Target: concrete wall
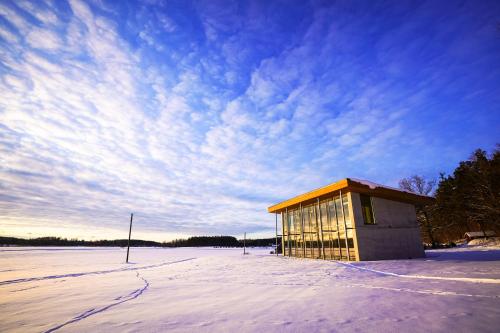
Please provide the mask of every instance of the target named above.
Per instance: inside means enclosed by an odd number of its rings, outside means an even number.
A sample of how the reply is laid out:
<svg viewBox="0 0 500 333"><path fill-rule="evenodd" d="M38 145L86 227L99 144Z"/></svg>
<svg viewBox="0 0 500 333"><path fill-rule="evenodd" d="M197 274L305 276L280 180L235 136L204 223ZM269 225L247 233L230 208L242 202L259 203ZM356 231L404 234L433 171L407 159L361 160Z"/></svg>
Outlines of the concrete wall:
<svg viewBox="0 0 500 333"><path fill-rule="evenodd" d="M405 259L422 257L425 255L420 235L420 231L416 219L415 207L411 204L404 203L375 197L372 197L372 204L375 221L375 225L365 225L363 220L360 197L358 193L350 193L355 227L355 233L357 249L359 260Z"/></svg>

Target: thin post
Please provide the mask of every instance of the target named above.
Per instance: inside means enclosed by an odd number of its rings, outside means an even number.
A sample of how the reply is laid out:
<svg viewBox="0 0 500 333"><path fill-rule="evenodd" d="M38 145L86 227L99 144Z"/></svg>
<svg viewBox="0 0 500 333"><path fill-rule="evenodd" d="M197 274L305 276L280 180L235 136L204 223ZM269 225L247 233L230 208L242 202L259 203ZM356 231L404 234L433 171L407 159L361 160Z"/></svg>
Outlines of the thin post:
<svg viewBox="0 0 500 333"><path fill-rule="evenodd" d="M314 247L312 246L314 242L314 237L313 237L311 224L312 220L312 212L309 207L306 214L308 217L307 222L308 228L307 237L309 241L309 248L307 248L307 239L305 244L306 252L306 254L308 249L310 253L310 257L313 258L314 256Z"/></svg>
<svg viewBox="0 0 500 333"><path fill-rule="evenodd" d="M288 212L288 208L286 208L285 213L285 219L287 224L288 242L287 241L288 252L289 258L291 255L291 251L290 234L290 227Z"/></svg>
<svg viewBox="0 0 500 333"><path fill-rule="evenodd" d="M332 232L333 234L332 227L332 220L330 212L330 207L328 199L326 201L326 211L328 230L328 234L330 253L330 259L334 259L334 254L333 237Z"/></svg>
<svg viewBox="0 0 500 333"><path fill-rule="evenodd" d="M337 202L335 197L334 195L333 200L334 208L336 217L335 217L337 229L337 243L339 251L339 260L342 260L342 249L340 245L340 231L339 220L338 216L339 212L337 209Z"/></svg>
<svg viewBox="0 0 500 333"><path fill-rule="evenodd" d="M314 242L313 229L311 225L312 224L313 216L312 217L313 212L310 206L307 210L307 212L308 220L307 218L308 224L308 230L307 237L309 240L309 247L310 257L313 258L314 256L314 249L313 245ZM306 253L308 249L307 246L307 239L306 241Z"/></svg>
<svg viewBox="0 0 500 333"><path fill-rule="evenodd" d="M347 261L350 261L350 253L348 241L348 237L347 233L348 233L346 221L345 217L345 213L344 208L342 196L342 192L340 189L340 199L342 211L345 234L345 237L347 253Z"/></svg>
<svg viewBox="0 0 500 333"><path fill-rule="evenodd" d="M285 231L284 220L283 218L284 214L285 213L281 212L281 216L282 232L282 255L285 256Z"/></svg>
<svg viewBox="0 0 500 333"><path fill-rule="evenodd" d="M302 206L302 204L300 204L301 225L301 234L303 255L304 259L306 256L306 252L305 254L306 249L305 242L304 234L304 230L305 226L304 225L304 210Z"/></svg>
<svg viewBox="0 0 500 333"><path fill-rule="evenodd" d="M127 248L126 263L128 263L129 255L130 241L131 237L131 233L133 217L133 213L131 213L130 221L129 234Z"/></svg>
<svg viewBox="0 0 500 333"><path fill-rule="evenodd" d="M300 211L296 210L292 210L292 217L290 220L290 225L294 224L293 225L293 256L295 257L299 257L299 237L297 233L298 233L300 228L302 228L301 226L299 229L299 223L298 219L300 215Z"/></svg>
<svg viewBox="0 0 500 333"><path fill-rule="evenodd" d="M244 243L243 241L244 245L244 253L243 253L245 256L246 252L246 231L244 234Z"/></svg>
<svg viewBox="0 0 500 333"><path fill-rule="evenodd" d="M290 223L288 223L288 208L285 208L285 213L283 213L284 220L283 223L286 223L286 247L288 251L288 255L290 258L290 251L292 251L292 247L290 244Z"/></svg>
<svg viewBox="0 0 500 333"><path fill-rule="evenodd" d="M322 259L326 259L325 257L324 244L323 227L322 220L321 207L319 197L317 200L318 206L318 210L317 219L319 214L319 218L318 231L319 237L321 244Z"/></svg>
<svg viewBox="0 0 500 333"><path fill-rule="evenodd" d="M276 233L276 243L275 252L278 257L278 228L277 230L278 226L278 221L277 223L278 218L278 214L276 212L275 215L275 223L276 229L275 227Z"/></svg>

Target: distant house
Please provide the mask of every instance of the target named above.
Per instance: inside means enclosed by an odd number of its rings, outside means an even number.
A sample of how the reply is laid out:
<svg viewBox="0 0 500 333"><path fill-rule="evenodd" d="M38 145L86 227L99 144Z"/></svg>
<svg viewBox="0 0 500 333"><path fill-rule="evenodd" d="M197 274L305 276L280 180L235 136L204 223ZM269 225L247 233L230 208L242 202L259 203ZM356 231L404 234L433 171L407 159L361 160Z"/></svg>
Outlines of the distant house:
<svg viewBox="0 0 500 333"><path fill-rule="evenodd" d="M346 260L357 261L424 257L424 251L416 218L415 205L433 203L433 198L365 181L348 178L342 180L284 201L268 208L268 212L277 214L280 218L282 226L282 254L288 256L324 259Z"/></svg>
<svg viewBox="0 0 500 333"><path fill-rule="evenodd" d="M493 231L488 231L482 232L484 231L479 231L477 232L467 232L464 234L464 238L465 238L467 242L471 241L471 240L479 238L493 237L497 234Z"/></svg>

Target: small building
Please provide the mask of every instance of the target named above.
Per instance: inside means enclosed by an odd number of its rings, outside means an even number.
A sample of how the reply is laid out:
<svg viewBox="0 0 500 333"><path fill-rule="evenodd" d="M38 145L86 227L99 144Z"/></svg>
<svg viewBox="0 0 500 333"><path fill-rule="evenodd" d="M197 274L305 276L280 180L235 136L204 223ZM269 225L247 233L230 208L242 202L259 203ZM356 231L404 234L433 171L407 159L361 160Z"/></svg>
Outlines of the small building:
<svg viewBox="0 0 500 333"><path fill-rule="evenodd" d="M493 237L497 235L496 234L494 231L488 230L486 231L470 232L466 232L464 235L465 240L468 242L474 239L483 238Z"/></svg>
<svg viewBox="0 0 500 333"><path fill-rule="evenodd" d="M348 178L300 195L269 207L267 212L276 214L276 227L280 216L282 235L282 254L286 256L326 259L358 261L365 260L402 259L424 257L424 252L416 217L415 205L425 205L433 202L433 198L357 179Z"/></svg>

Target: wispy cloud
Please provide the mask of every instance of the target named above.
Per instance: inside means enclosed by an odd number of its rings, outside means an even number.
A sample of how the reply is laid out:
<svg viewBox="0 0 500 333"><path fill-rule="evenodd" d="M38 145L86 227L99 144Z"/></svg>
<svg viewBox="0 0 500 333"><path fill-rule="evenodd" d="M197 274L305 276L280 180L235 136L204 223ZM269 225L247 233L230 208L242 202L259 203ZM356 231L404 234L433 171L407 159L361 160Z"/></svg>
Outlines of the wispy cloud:
<svg viewBox="0 0 500 333"><path fill-rule="evenodd" d="M465 3L463 8L447 5L444 17L442 5L430 2L414 7L400 4L389 7L376 4L359 6L348 2L325 7L316 4L242 3L221 6L212 2L169 4L106 4L73 0L66 3L22 2L0 3L0 234L38 235L57 232L72 236L105 238L120 237L129 212L136 212L138 232L149 238L162 239L190 234L271 234L273 217L266 214L267 205L343 177L367 178L394 186L398 179L414 172L432 174L449 169L478 145L487 148L498 141L498 95L498 34L492 12L499 12L499 5Z"/></svg>

